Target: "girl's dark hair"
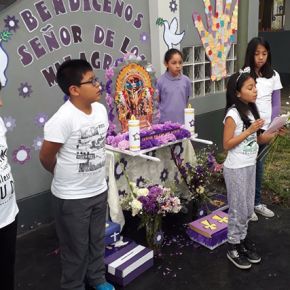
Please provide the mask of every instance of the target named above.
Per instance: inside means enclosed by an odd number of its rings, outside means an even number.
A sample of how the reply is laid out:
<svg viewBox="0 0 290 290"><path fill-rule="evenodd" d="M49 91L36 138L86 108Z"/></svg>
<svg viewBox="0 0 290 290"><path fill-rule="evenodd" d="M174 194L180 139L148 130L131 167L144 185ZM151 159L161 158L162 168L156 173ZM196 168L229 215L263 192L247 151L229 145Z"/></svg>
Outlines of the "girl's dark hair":
<svg viewBox="0 0 290 290"><path fill-rule="evenodd" d="M183 55L181 51L177 49L173 48L170 49L165 53L164 60L165 63L168 63L174 54L179 54L183 60Z"/></svg>
<svg viewBox="0 0 290 290"><path fill-rule="evenodd" d="M226 101L225 116L229 108L230 108L234 106L237 110L244 124L244 127L247 129L251 124L250 120L248 116L249 111L252 113L255 119L259 119L260 117L258 110L255 103L250 103L246 104L237 96L237 92L240 92L243 85L245 81L252 77L250 73L234 73L229 79L227 84Z"/></svg>
<svg viewBox="0 0 290 290"><path fill-rule="evenodd" d="M0 91L2 89L2 85L0 81Z"/></svg>
<svg viewBox="0 0 290 290"><path fill-rule="evenodd" d="M251 69L251 76L255 79L260 76L256 75L255 68L255 53L257 49L258 45L264 46L268 53L267 61L266 62L260 70L261 76L267 78L271 78L275 73L271 65L271 52L269 43L263 38L261 37L256 37L252 39L251 40L248 44L246 52L244 65L243 68L248 67L252 68Z"/></svg>

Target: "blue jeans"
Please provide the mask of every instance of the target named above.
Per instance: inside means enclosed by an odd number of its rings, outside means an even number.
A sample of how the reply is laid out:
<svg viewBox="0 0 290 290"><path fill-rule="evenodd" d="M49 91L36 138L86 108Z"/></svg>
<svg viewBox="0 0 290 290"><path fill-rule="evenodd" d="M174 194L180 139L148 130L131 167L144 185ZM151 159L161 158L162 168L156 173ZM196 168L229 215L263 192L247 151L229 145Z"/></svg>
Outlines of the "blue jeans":
<svg viewBox="0 0 290 290"><path fill-rule="evenodd" d="M266 151L265 154L262 155L261 158L257 159L256 168L256 178L255 197L255 206L261 204L261 192L263 177L264 169L264 165L267 153ZM263 145L259 145L259 150L258 155L268 146L265 144L261 144Z"/></svg>

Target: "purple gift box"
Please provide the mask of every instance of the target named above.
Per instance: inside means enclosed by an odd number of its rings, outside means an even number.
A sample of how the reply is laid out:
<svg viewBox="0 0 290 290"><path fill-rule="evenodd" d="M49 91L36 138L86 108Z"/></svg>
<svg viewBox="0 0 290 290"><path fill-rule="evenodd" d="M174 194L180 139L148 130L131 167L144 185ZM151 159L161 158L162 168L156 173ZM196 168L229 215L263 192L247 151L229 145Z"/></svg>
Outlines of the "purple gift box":
<svg viewBox="0 0 290 290"><path fill-rule="evenodd" d="M223 211L227 209L228 209L227 196L224 194L223 194L216 193L209 196L210 202L209 200L206 204L202 204L202 205L198 210L198 217L202 217L205 216L210 213L218 210Z"/></svg>
<svg viewBox="0 0 290 290"><path fill-rule="evenodd" d="M227 241L227 232L228 218L228 214L222 211L216 211L211 214L194 221L188 225L187 233L191 239L200 244L212 250L213 249Z"/></svg>
<svg viewBox="0 0 290 290"><path fill-rule="evenodd" d="M120 239L120 224L115 223L110 221L106 221L105 236L105 245L109 245L116 242Z"/></svg>
<svg viewBox="0 0 290 290"><path fill-rule="evenodd" d="M141 274L148 269L153 266L153 251L143 246L139 245L134 242L129 242L126 246L121 248L117 251L110 255L105 257L106 271L106 278L110 281L118 284L124 287Z"/></svg>

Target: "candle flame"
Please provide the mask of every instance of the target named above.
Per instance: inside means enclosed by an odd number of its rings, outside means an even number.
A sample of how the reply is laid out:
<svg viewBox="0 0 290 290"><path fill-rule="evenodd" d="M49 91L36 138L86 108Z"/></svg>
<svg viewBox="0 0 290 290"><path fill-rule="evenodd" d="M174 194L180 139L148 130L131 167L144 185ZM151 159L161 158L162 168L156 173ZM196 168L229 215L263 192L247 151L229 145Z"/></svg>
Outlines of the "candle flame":
<svg viewBox="0 0 290 290"><path fill-rule="evenodd" d="M133 114L131 117L131 120L136 120L136 118Z"/></svg>
<svg viewBox="0 0 290 290"><path fill-rule="evenodd" d="M192 108L191 104L189 103L187 108L190 108L188 109Z"/></svg>

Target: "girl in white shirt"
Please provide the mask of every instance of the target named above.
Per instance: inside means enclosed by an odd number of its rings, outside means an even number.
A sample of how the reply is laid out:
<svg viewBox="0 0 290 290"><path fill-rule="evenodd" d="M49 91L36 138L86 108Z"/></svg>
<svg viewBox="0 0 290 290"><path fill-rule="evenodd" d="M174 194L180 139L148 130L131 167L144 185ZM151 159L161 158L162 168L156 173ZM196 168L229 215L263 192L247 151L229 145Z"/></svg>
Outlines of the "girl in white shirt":
<svg viewBox="0 0 290 290"><path fill-rule="evenodd" d="M261 258L257 253L253 243L247 239L247 232L248 222L254 210L255 181L256 159L258 151L258 146L257 142L266 143L270 141L274 136L274 134L261 134L260 129L264 126L264 121L260 117L255 103L257 96L256 81L250 76L250 68L246 68L230 77L227 88L227 94L226 115L224 121L224 132L223 141L224 149L228 151L226 159L224 163L224 176L227 189L229 208L228 239L229 248L227 252L228 259L236 266L241 269L249 269L253 263L259 263Z"/></svg>
<svg viewBox="0 0 290 290"><path fill-rule="evenodd" d="M0 118L0 246L0 276L1 274L0 289L14 290L14 275L15 253L17 226L17 221L16 217L18 213L18 208L16 202L14 185L14 181L11 173L11 169L7 157L7 152L8 150L6 140L6 128L1 117ZM0 107L2 107L2 101L0 97ZM1 82L0 84L0 91L1 89Z"/></svg>
<svg viewBox="0 0 290 290"><path fill-rule="evenodd" d="M261 37L255 37L248 43L245 59L244 67L251 67L251 76L256 80L257 96L256 104L261 118L265 121L262 129L267 130L270 124L273 119L280 114L281 102L281 91L282 86L278 72L274 71L271 65L271 52L269 43ZM274 217L274 212L267 208L267 206L261 203L261 189L264 166L265 155L257 160L256 171L256 178L255 201L255 212L267 217ZM266 145L262 144L259 147L259 153L265 150ZM257 222L258 218L257 215L253 212L252 220Z"/></svg>

